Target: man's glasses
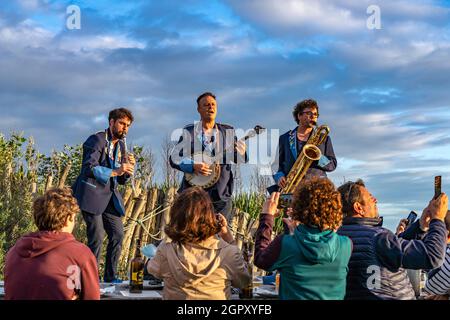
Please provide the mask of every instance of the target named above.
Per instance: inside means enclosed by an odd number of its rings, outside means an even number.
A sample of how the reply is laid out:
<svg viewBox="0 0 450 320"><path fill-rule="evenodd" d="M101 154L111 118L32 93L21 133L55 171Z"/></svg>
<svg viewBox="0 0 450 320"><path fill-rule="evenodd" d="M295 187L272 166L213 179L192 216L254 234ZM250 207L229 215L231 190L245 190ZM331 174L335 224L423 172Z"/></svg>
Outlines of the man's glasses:
<svg viewBox="0 0 450 320"><path fill-rule="evenodd" d="M319 117L319 113L314 113L310 111L306 111L308 112L302 112L302 114L305 114L309 117Z"/></svg>

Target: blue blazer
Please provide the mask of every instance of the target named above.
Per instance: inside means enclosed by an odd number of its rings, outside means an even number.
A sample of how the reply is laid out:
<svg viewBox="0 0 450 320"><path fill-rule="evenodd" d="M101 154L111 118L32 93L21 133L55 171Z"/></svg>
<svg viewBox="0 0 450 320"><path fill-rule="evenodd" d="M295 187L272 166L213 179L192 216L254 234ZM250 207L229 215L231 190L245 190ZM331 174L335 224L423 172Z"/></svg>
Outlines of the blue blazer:
<svg viewBox="0 0 450 320"><path fill-rule="evenodd" d="M122 155L125 153L125 146L122 140L118 140L118 147L114 156L115 161L110 158L111 136L109 129L106 129L90 136L83 144L83 152L81 172L76 181L72 187L75 197L81 210L96 215L104 212L112 196L113 196L114 206L121 215L125 214L122 197L117 187L120 184L124 185L131 175L126 174L118 177L111 177L112 170L120 167Z"/></svg>
<svg viewBox="0 0 450 320"><path fill-rule="evenodd" d="M204 152L206 148L200 139L194 133L195 124L191 124L183 128L183 133L169 158L169 162L172 168L179 170L186 173L193 173L193 161L188 157L199 150L194 150L194 141L196 141L195 146L201 146L201 151ZM232 197L234 185L234 180L231 162L236 163L244 163L248 161L246 153L244 159L235 149L226 155L221 163L221 174L217 183L208 189L205 189L211 197L212 201L226 200ZM237 141L237 137L235 136L233 127L225 124L221 124L217 123L217 127L220 133L221 137L228 137L225 139L220 139L221 144L221 150L231 143L230 136L232 136L233 143ZM191 186L184 177L178 192L181 192ZM184 150L190 150L191 155L185 155ZM229 134L229 130L232 130L232 135ZM190 143L190 149L186 143ZM228 135L225 136L225 131Z"/></svg>
<svg viewBox="0 0 450 320"><path fill-rule="evenodd" d="M278 147L278 161L273 164L274 173L273 178L276 184L282 176L287 176L294 164L301 150L297 150L297 138L296 134L298 126L296 128L287 132L280 136ZM321 159L314 161L308 170L306 176L320 176L327 177L326 172L330 172L335 170L337 166L337 160L333 148L330 136L327 136L326 141L318 146L322 153ZM276 185L275 185L268 188L269 193L280 190Z"/></svg>

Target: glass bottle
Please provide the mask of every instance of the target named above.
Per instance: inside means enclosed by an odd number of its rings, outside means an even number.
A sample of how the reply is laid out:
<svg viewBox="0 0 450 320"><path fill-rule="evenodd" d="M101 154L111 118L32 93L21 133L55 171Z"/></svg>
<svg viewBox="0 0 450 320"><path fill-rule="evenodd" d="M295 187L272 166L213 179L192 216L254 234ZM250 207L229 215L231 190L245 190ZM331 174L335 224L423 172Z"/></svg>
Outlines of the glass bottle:
<svg viewBox="0 0 450 320"><path fill-rule="evenodd" d="M130 276L129 293L141 293L143 289L144 266L144 261L142 257L140 249L141 245L141 240L137 238L136 243L136 248L135 255L130 264Z"/></svg>

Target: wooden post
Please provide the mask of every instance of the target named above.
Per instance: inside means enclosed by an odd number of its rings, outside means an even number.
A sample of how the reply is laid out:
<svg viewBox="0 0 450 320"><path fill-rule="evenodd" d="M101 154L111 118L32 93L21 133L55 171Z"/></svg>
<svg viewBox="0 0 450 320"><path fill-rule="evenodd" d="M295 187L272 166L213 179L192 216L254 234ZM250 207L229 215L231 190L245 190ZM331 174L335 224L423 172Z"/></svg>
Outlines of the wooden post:
<svg viewBox="0 0 450 320"><path fill-rule="evenodd" d="M151 212L157 208L158 196L158 189L156 188L151 188L148 192L147 200L147 204L145 212L145 215L147 215ZM148 232L154 233L154 229L153 224L154 226L155 217L154 217L144 222L144 224L145 228L150 231ZM147 244L152 240L148 234L144 232L143 240L143 244Z"/></svg>
<svg viewBox="0 0 450 320"><path fill-rule="evenodd" d="M167 236L164 231L165 226L169 223L170 219L170 209L169 209L172 205L176 192L176 188L174 187L170 187L172 188L169 188L164 200L164 203L163 208L167 209L162 213L161 223L160 226L161 236L163 239L167 239Z"/></svg>
<svg viewBox="0 0 450 320"><path fill-rule="evenodd" d="M129 186L128 185L125 189L123 196L123 202L125 207L126 207L128 203L131 198L132 192L132 188Z"/></svg>
<svg viewBox="0 0 450 320"><path fill-rule="evenodd" d="M142 227L138 224L136 222L132 221L133 224L131 229L133 229L132 235L129 241L130 245L129 253L128 255L128 259L126 260L130 261L131 260L136 248L135 247L135 239L142 236ZM138 201L136 205L136 209L137 213L136 216L136 220L138 220L142 219L145 213L145 206L147 202L147 195L146 193L142 195L142 196Z"/></svg>
<svg viewBox="0 0 450 320"><path fill-rule="evenodd" d="M123 240L122 245L123 250L122 251L121 264L126 264L128 260L128 255L130 248L133 233L136 226L135 219L136 221L140 211L143 210L145 203L145 199L141 196L136 202L133 208L132 214L130 216L131 220L130 218L127 222L128 229L125 232Z"/></svg>

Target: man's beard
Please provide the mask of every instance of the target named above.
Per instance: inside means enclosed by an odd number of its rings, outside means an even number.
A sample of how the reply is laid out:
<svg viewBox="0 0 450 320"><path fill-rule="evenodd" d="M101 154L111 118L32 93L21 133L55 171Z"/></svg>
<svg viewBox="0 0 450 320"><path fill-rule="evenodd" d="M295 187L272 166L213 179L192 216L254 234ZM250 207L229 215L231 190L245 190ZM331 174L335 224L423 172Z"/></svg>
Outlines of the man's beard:
<svg viewBox="0 0 450 320"><path fill-rule="evenodd" d="M121 132L117 131L114 127L112 131L114 137L118 139L121 139L125 137L126 133L123 131Z"/></svg>

